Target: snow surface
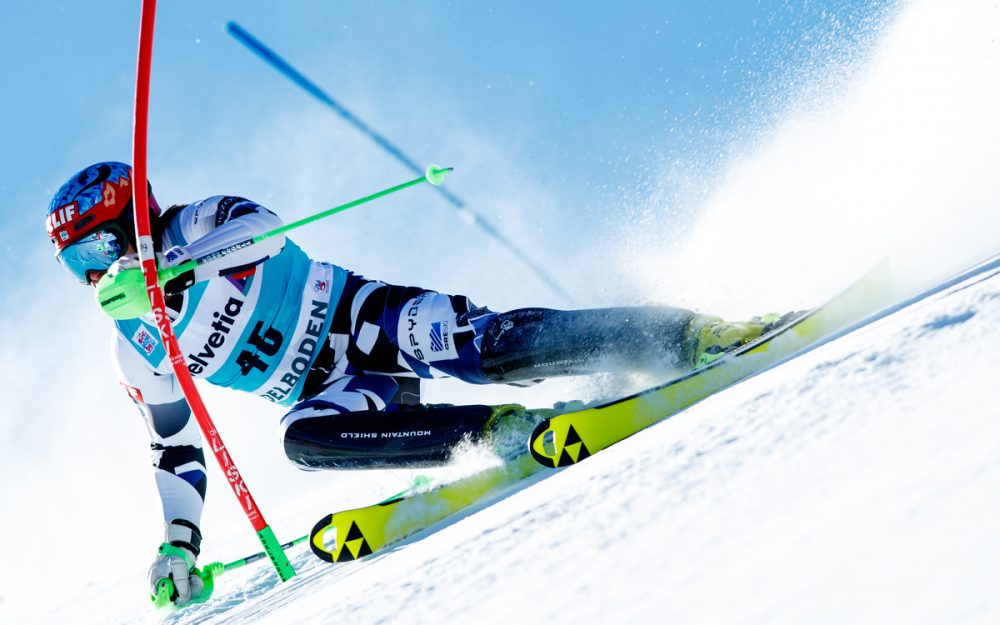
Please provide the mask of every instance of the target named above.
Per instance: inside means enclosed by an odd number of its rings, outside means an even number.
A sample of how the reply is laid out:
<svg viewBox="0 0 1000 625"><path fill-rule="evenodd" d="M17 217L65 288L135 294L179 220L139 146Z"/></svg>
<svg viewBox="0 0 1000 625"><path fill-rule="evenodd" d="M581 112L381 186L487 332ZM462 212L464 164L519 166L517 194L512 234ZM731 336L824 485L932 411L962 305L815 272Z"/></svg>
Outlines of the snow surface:
<svg viewBox="0 0 1000 625"><path fill-rule="evenodd" d="M995 592L1000 548L1000 423L994 386L1000 366L1000 270L961 283L728 390L573 467L554 473L498 502L371 559L334 566L323 564L302 549L293 559L300 577L281 585L265 565L222 576L215 600L166 617L123 601L121 583L47 614L41 622L202 623L564 623L1000 623L1000 594Z"/></svg>

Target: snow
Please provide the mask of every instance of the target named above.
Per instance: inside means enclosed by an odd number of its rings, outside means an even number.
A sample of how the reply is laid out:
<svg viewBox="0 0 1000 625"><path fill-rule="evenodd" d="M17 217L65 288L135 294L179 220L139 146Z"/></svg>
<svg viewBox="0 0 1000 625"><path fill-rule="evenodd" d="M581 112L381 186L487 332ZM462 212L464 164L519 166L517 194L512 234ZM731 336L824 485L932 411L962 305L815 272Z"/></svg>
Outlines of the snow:
<svg viewBox="0 0 1000 625"><path fill-rule="evenodd" d="M954 286L732 388L573 467L554 473L498 502L365 561L329 566L301 550L292 558L300 576L282 585L263 563L219 578L218 596L206 604L165 616L127 598L125 575L91 596L74 598L36 622L203 623L506 623L513 622L848 623L996 623L1000 617L995 568L1000 555L1000 427L992 383L1000 369L1000 271Z"/></svg>

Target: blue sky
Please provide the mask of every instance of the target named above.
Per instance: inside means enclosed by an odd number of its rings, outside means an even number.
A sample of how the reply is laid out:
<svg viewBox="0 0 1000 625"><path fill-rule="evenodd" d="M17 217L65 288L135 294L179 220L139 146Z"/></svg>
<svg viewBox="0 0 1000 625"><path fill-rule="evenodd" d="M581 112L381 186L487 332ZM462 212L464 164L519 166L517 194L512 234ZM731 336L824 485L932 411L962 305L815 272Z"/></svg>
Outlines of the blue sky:
<svg viewBox="0 0 1000 625"><path fill-rule="evenodd" d="M519 166L516 178L548 189L579 218L608 219L626 189L647 185L662 163L677 159L712 161L741 130L753 126L781 105L780 84L800 66L864 32L866 21L888 3L854 0L808 1L759 1L584 3L442 3L431 8L424 2L352 3L175 2L160 3L152 89L150 175L162 202L189 200L200 190L170 188L167 198L156 180L163 169L194 169L219 186L203 192L243 193L240 152L265 125L284 111L319 111L319 106L227 36L222 26L232 18L270 45L347 106L419 160L448 162L459 169L451 184L475 208L482 194L496 193L487 179L500 167ZM25 242L35 251L47 245L39 225L52 189L85 163L106 158L129 159L138 2L117 2L107 6L19 2L0 26L5 48L24 61L3 64L4 84L16 86L1 103L6 149L0 154L6 228L20 244L5 254L5 271L22 266ZM334 118L323 131L328 142L355 145L369 152L381 175L362 170L350 156L326 164L325 177L394 182L407 172L371 145L363 146L353 129ZM502 147L512 159L492 164L482 153L482 167L469 173L449 129L473 129L480 140ZM275 153L275 173L294 164L295 153ZM327 204L350 199L331 188ZM272 180L269 192L282 196L282 183ZM295 207L305 213L325 205ZM360 185L343 192L367 193Z"/></svg>

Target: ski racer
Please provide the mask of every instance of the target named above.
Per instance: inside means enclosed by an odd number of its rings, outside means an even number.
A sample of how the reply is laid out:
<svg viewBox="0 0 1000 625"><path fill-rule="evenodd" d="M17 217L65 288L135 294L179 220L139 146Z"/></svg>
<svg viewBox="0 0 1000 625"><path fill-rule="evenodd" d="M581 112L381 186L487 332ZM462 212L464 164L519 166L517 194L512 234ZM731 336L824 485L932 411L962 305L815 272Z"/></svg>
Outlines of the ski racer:
<svg viewBox="0 0 1000 625"><path fill-rule="evenodd" d="M370 280L330 263L314 260L285 236L276 236L207 261L164 285L166 303L187 368L194 377L253 394L288 408L281 420L282 444L289 460L304 469L344 469L444 464L456 444L467 438L500 446L513 435L524 439L535 423L521 407L421 405L419 380L448 375L473 384L523 384L550 377L621 369L659 371L700 366L763 334L777 321L774 317L734 323L675 307L634 307L563 311L540 308L496 312L473 304L467 297ZM165 521L165 539L148 575L153 594L160 579L172 578L178 606L201 594L201 578L191 574L201 545L200 520L208 481L200 432L172 371L151 313L143 317L115 321L111 353L121 383L140 410L150 432L153 465ZM58 190L48 208L46 224L58 261L82 284L95 286L107 272L139 271L134 230L132 173L128 164L101 161L78 172ZM207 256L283 225L276 214L245 198L220 195L161 210L149 187L146 191L153 216L153 237L160 268Z"/></svg>

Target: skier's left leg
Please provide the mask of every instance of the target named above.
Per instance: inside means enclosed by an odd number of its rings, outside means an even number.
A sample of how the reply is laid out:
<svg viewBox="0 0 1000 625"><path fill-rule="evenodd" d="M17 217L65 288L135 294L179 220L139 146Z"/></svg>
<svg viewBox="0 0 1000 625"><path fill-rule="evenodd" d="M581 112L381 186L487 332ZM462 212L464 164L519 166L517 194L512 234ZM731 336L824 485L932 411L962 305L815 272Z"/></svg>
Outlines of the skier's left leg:
<svg viewBox="0 0 1000 625"><path fill-rule="evenodd" d="M447 462L458 444L464 441L477 442L488 436L494 416L503 413L503 409L482 405L453 406L449 405L404 405L398 401L404 390L413 395L409 383L417 380L374 375L340 377L317 394L296 404L281 420L282 441L287 457L302 469L363 469L438 466Z"/></svg>
<svg viewBox="0 0 1000 625"><path fill-rule="evenodd" d="M424 291L408 298L393 298L392 305L383 305L381 296L373 304L378 317L378 338L368 342L368 353L379 357L358 354L365 370L379 370L377 366L402 367L425 379L445 374L472 383L521 383L550 377L626 370L656 373L681 372L704 365L785 322L778 316L733 323L680 308L659 306L602 308L564 311L544 308L528 308L499 313L473 306L468 298ZM389 293L401 287L387 287Z"/></svg>
<svg viewBox="0 0 1000 625"><path fill-rule="evenodd" d="M576 310L566 311L538 308L522 309L496 314L485 327L480 345L482 369L489 381L507 383L540 378L608 371L635 370L650 372L679 372L706 365L791 319L797 314L756 316L749 321L731 322L683 309L664 306L646 306Z"/></svg>

